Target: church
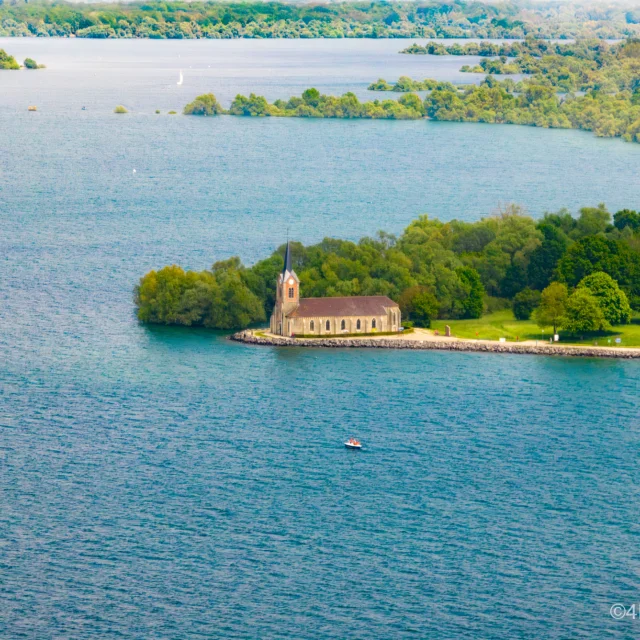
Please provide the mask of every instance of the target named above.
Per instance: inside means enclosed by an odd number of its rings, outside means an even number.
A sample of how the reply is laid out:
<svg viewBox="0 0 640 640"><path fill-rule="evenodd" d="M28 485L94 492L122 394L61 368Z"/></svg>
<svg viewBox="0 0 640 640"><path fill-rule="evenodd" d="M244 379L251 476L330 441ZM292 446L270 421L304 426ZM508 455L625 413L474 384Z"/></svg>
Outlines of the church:
<svg viewBox="0 0 640 640"><path fill-rule="evenodd" d="M270 321L270 330L272 334L285 336L306 335L331 335L386 332L399 332L401 327L401 315L399 305L386 296L364 296L313 298L300 298L299 279L292 267L289 241L286 248L284 269L278 277L275 306Z"/></svg>

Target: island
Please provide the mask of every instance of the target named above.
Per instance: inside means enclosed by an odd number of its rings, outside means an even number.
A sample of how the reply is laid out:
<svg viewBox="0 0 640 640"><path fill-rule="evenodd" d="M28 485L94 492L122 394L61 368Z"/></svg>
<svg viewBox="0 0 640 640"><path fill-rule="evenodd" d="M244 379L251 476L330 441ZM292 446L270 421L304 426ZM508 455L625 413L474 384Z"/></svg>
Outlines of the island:
<svg viewBox="0 0 640 640"><path fill-rule="evenodd" d="M4 49L0 49L0 70L18 70L22 67L17 61L14 56L8 54ZM45 68L45 65L41 65L31 58L26 58L24 61L24 69L40 69Z"/></svg>
<svg viewBox="0 0 640 640"><path fill-rule="evenodd" d="M407 332L406 340L438 342L449 332L459 343L460 339L521 343L547 342L557 335L562 344L585 344L607 348L640 347L640 212L626 208L612 215L603 204L594 207L583 207L576 217L564 209L535 221L516 205L510 205L474 223L453 220L447 223L423 215L409 225L399 237L383 232L355 243L329 238L308 248L297 242L289 243L249 268L236 257L214 263L209 271L186 271L175 265L145 274L134 291L138 317L143 324L183 325L229 330L259 325L271 317L269 328L241 334L247 339L326 340L348 337L382 339L371 334ZM339 299L334 305L305 301L304 312L297 311L301 293L315 300Z"/></svg>
<svg viewBox="0 0 640 640"><path fill-rule="evenodd" d="M9 55L4 49L0 49L0 70L15 70L20 69L20 65L13 56Z"/></svg>

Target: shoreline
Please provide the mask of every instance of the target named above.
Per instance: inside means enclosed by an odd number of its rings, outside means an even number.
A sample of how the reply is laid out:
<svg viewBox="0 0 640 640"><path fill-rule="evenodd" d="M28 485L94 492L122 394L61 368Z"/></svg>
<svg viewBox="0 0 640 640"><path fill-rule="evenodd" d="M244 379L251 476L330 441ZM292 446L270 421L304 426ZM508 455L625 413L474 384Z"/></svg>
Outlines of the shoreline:
<svg viewBox="0 0 640 640"><path fill-rule="evenodd" d="M424 330L398 338L388 337L312 338L301 339L275 336L259 330L244 330L233 334L228 338L234 341L252 345L282 347L351 348L404 349L470 352L497 353L524 355L633 359L640 359L640 348L590 346L556 345L531 341L515 343L503 343L494 341L435 336Z"/></svg>

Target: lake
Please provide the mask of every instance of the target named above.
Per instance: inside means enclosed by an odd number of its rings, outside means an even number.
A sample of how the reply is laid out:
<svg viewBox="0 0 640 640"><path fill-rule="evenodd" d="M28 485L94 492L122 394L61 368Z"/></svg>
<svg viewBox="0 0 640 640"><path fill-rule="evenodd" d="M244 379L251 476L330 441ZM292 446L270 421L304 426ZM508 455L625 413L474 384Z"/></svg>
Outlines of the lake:
<svg viewBox="0 0 640 640"><path fill-rule="evenodd" d="M495 355L255 348L229 342L223 334L200 330L142 327L135 321L131 289L145 271L173 263L199 269L234 254L251 264L291 237L311 243L327 235L355 239L382 229L398 233L419 214L475 220L514 200L534 214L606 202L611 210L640 207L640 146L581 132L456 123L169 117L203 91L213 91L226 106L237 92L284 99L312 86L333 94L353 90L364 99L370 81L406 75L463 81L459 66L476 60L397 55L407 41L117 41L0 39L0 49L47 64L47 70L0 73L0 572L0 636L8 638L499 638L636 638L639 620L611 618L613 603L638 604L640 583L636 559L640 368L633 362ZM352 434L364 441L367 451L347 452L341 443ZM129 115L113 115L116 104L128 106Z"/></svg>

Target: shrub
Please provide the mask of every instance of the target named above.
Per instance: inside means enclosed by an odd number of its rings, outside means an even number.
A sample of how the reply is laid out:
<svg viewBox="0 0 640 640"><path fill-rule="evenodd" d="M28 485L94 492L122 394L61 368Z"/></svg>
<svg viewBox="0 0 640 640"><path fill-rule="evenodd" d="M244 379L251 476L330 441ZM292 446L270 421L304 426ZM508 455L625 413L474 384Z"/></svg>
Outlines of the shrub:
<svg viewBox="0 0 640 640"><path fill-rule="evenodd" d="M119 105L114 109L114 113L119 114L124 114L128 113L128 111L124 106L120 105Z"/></svg>
<svg viewBox="0 0 640 640"><path fill-rule="evenodd" d="M37 63L36 61L30 58L26 58L24 61L24 67L27 69L36 69L41 68Z"/></svg>
<svg viewBox="0 0 640 640"><path fill-rule="evenodd" d="M519 320L529 320L535 308L540 304L541 294L540 292L526 288L515 295L512 307L515 318Z"/></svg>

